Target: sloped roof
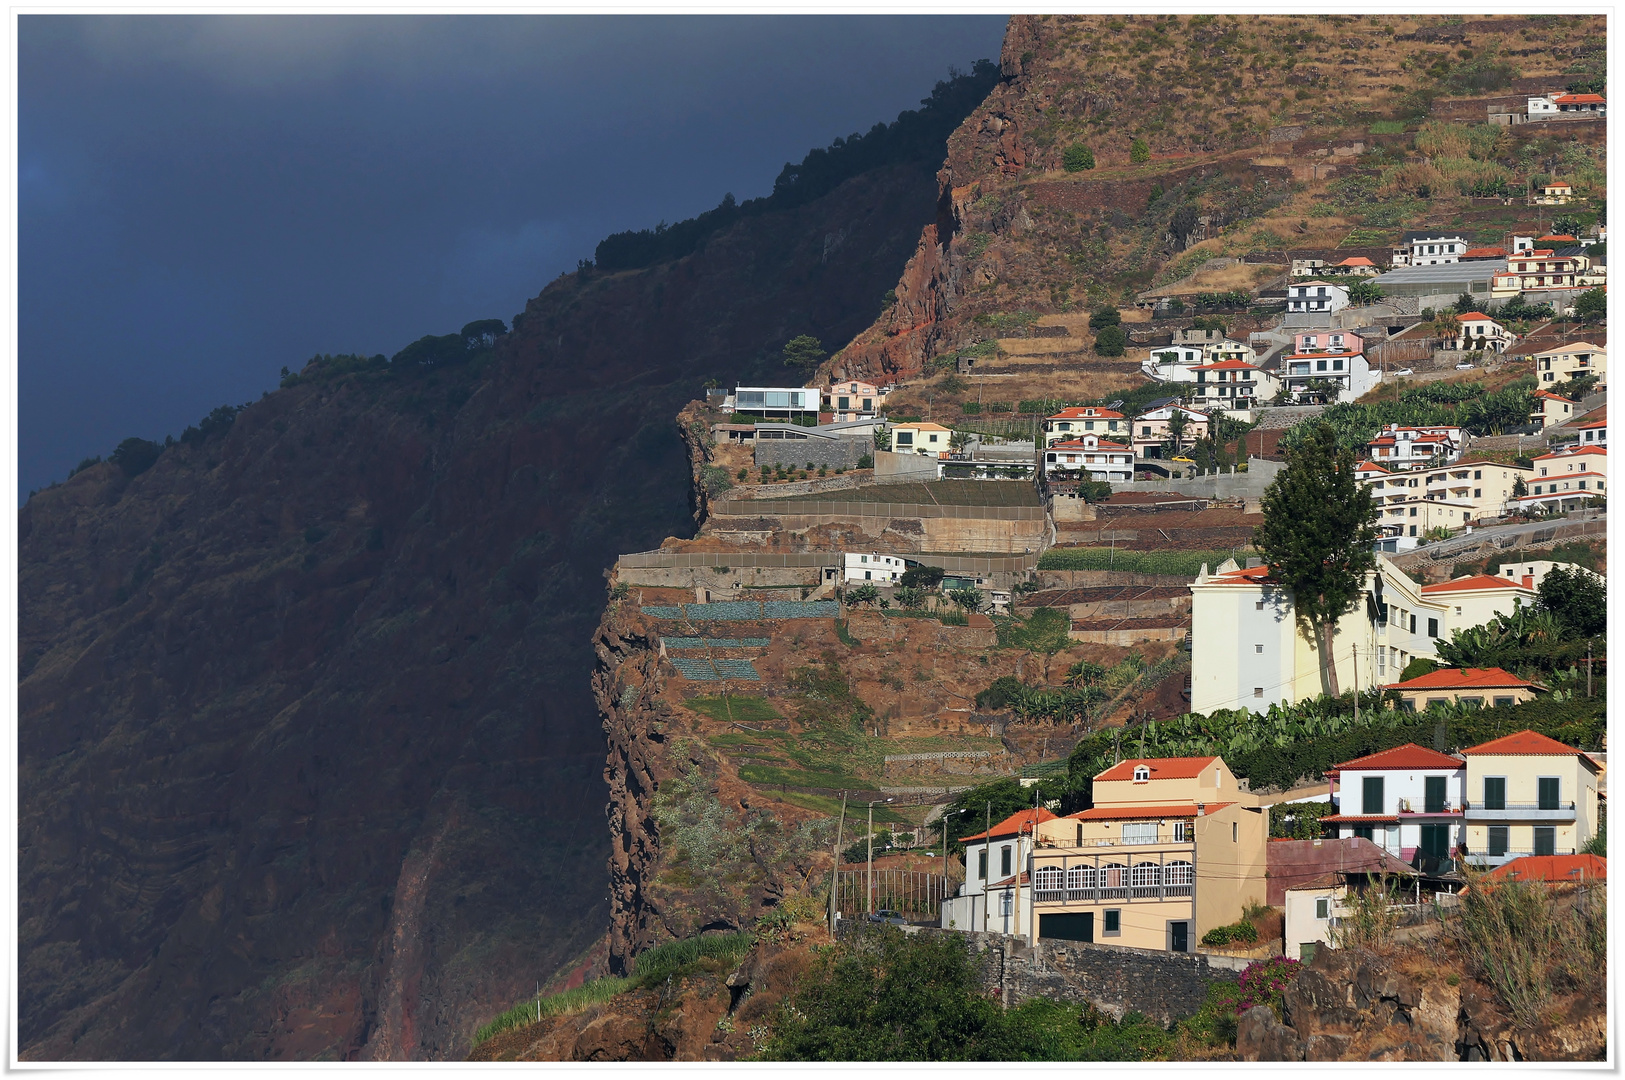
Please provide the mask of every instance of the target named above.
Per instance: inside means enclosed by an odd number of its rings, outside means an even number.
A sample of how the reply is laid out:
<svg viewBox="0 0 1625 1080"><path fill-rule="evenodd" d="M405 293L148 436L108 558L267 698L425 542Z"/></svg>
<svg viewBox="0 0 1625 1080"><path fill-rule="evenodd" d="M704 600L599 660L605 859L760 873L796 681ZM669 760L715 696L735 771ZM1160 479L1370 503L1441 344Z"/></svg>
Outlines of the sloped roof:
<svg viewBox="0 0 1625 1080"><path fill-rule="evenodd" d="M1068 407L1046 418L1051 420L1064 419L1119 419L1124 418L1123 414L1109 409L1094 407Z"/></svg>
<svg viewBox="0 0 1625 1080"><path fill-rule="evenodd" d="M1478 247L1469 249L1460 256L1465 259L1476 258L1505 258L1508 254L1505 248L1498 247Z"/></svg>
<svg viewBox="0 0 1625 1080"><path fill-rule="evenodd" d="M1607 880L1607 859L1591 854L1524 856L1510 861L1491 871L1487 876L1493 880L1538 880L1552 883Z"/></svg>
<svg viewBox="0 0 1625 1080"><path fill-rule="evenodd" d="M1034 827L1035 810L1028 809L1013 814L993 826L991 830L974 834L969 836L960 837L961 843L979 839L1013 836L1020 832L1030 833ZM1057 819L1057 815L1045 808L1040 807L1036 812L1037 822L1041 823Z"/></svg>
<svg viewBox="0 0 1625 1080"><path fill-rule="evenodd" d="M1336 771L1351 770L1430 769L1461 769L1465 764L1457 758L1409 742L1401 746L1367 755L1336 765Z"/></svg>
<svg viewBox="0 0 1625 1080"><path fill-rule="evenodd" d="M950 431L952 429L930 422L914 422L910 423L895 424L895 427L926 431Z"/></svg>
<svg viewBox="0 0 1625 1080"><path fill-rule="evenodd" d="M1526 588L1520 584L1506 579L1484 574L1476 574L1455 579L1451 581L1423 586L1420 591L1425 595L1476 591L1492 589Z"/></svg>
<svg viewBox="0 0 1625 1080"><path fill-rule="evenodd" d="M1390 688L1400 690L1498 688L1520 687L1534 689L1540 685L1520 679L1498 667L1485 668L1442 668L1418 677L1389 685Z"/></svg>
<svg viewBox="0 0 1625 1080"><path fill-rule="evenodd" d="M1338 871L1361 874L1388 873L1403 876L1414 876L1416 871L1396 856L1389 854L1370 840L1357 837L1346 837L1341 839L1311 840L1276 840L1267 845L1266 903L1278 907L1284 902L1284 892L1289 888L1301 887Z"/></svg>
<svg viewBox="0 0 1625 1080"><path fill-rule="evenodd" d="M1548 737L1529 730L1524 730L1461 750L1464 755L1491 755L1510 756L1533 755L1561 755L1566 756L1580 754L1579 750Z"/></svg>
<svg viewBox="0 0 1625 1080"><path fill-rule="evenodd" d="M1192 370L1238 370L1242 369L1253 370L1260 370L1256 365L1240 360L1231 359L1193 367Z"/></svg>
<svg viewBox="0 0 1625 1080"><path fill-rule="evenodd" d="M1466 315L1456 315L1456 322L1493 322L1496 321L1480 311L1469 311Z"/></svg>
<svg viewBox="0 0 1625 1080"><path fill-rule="evenodd" d="M1197 777L1206 766L1221 759L1216 756L1200 757L1150 758L1134 758L1121 761L1092 778L1097 781L1132 780L1135 766L1145 765L1150 768L1152 780L1165 779L1189 779Z"/></svg>
<svg viewBox="0 0 1625 1080"><path fill-rule="evenodd" d="M1554 103L1565 104L1606 104L1606 97L1593 93L1561 93L1550 98Z"/></svg>
<svg viewBox="0 0 1625 1080"><path fill-rule="evenodd" d="M1595 445L1586 445L1538 456L1531 460L1560 460L1593 456L1608 456L1606 447ZM1584 418L1578 418L1562 426L1568 428L1598 427L1606 423L1606 418L1600 423L1592 421L1584 421Z"/></svg>
<svg viewBox="0 0 1625 1080"><path fill-rule="evenodd" d="M1097 807L1072 814L1067 817L1085 821L1130 820L1152 818L1194 818L1199 810L1195 802L1175 803L1177 804ZM1210 813L1229 806L1232 802L1204 803L1204 812Z"/></svg>

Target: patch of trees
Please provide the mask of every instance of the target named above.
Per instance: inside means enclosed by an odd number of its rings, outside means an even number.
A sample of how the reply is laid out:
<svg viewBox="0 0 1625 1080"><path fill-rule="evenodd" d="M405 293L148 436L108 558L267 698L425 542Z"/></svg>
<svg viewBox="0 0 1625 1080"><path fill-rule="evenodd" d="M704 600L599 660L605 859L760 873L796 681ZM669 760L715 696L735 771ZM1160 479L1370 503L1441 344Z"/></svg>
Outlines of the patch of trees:
<svg viewBox="0 0 1625 1080"><path fill-rule="evenodd" d="M810 151L799 164L786 163L774 183L772 194L740 203L728 192L716 208L670 226L663 221L654 228L613 234L597 244L593 264L598 271L611 272L640 268L679 258L697 250L707 239L743 217L797 207L820 197L848 179L885 165L917 160L940 162L947 137L986 97L1000 77L997 64L979 59L969 73L950 72L950 79L938 82L920 109L903 111L892 124L878 123L868 132L835 139L829 147Z"/></svg>

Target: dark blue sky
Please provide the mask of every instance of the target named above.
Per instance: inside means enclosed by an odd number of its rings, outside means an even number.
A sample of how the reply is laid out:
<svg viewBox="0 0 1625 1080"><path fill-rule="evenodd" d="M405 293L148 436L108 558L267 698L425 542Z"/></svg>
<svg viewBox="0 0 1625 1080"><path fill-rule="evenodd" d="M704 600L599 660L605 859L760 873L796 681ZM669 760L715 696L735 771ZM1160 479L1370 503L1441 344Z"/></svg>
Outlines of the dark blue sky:
<svg viewBox="0 0 1625 1080"><path fill-rule="evenodd" d="M216 405L253 400L315 352L391 353L426 333L449 333L474 318L510 318L555 275L576 265L606 233L689 217L733 191L741 200L767 193L784 162L917 105L949 68L997 58L1005 17L96 17L22 16L19 21L19 479L21 494L62 478L81 457L107 453L122 437L176 434Z"/></svg>

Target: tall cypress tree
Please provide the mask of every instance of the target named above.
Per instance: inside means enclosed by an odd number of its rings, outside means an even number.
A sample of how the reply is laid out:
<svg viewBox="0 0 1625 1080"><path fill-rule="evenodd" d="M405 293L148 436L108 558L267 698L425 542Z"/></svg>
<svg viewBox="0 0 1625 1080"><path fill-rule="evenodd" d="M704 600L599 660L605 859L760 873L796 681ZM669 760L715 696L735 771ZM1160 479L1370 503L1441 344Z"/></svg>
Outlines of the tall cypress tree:
<svg viewBox="0 0 1625 1080"><path fill-rule="evenodd" d="M1338 620L1354 607L1363 591L1366 574L1375 567L1376 509L1369 490L1356 481L1353 451L1340 447L1332 427L1316 421L1306 437L1287 453L1287 465L1270 484L1263 499L1264 522L1255 530L1254 545L1263 552L1271 575L1292 591L1298 630L1317 645L1327 688L1334 697L1340 693L1333 653L1333 636Z"/></svg>

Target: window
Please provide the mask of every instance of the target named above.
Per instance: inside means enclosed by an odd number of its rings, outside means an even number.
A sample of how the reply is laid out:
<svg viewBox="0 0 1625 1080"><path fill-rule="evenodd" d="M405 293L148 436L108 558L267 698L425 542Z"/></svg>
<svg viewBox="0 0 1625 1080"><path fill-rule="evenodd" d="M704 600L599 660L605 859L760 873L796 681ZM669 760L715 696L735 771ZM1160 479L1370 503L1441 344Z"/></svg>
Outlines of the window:
<svg viewBox="0 0 1625 1080"><path fill-rule="evenodd" d="M1379 815L1383 813L1384 795L1384 777L1366 777L1362 779L1362 808L1361 813L1367 815Z"/></svg>
<svg viewBox="0 0 1625 1080"><path fill-rule="evenodd" d="M1132 822L1123 824L1121 834L1121 843L1126 844L1148 844L1157 842L1158 827L1156 822Z"/></svg>
<svg viewBox="0 0 1625 1080"><path fill-rule="evenodd" d="M1447 777L1424 777L1425 796L1424 801L1424 813L1441 813L1445 811Z"/></svg>
<svg viewBox="0 0 1625 1080"><path fill-rule="evenodd" d="M1417 621L1416 616L1413 612L1409 616L1408 631L1413 634L1417 631Z"/></svg>
<svg viewBox="0 0 1625 1080"><path fill-rule="evenodd" d="M1260 600L1255 602L1255 609L1260 611L1264 610L1264 601Z"/></svg>
<svg viewBox="0 0 1625 1080"><path fill-rule="evenodd" d="M1142 764L1135 767L1133 773L1133 781L1147 781L1151 778L1149 775L1150 771L1148 766Z"/></svg>
<svg viewBox="0 0 1625 1080"><path fill-rule="evenodd" d="M1556 777L1540 777L1537 782L1538 800L1538 809L1545 810L1555 810L1559 808L1560 785L1560 779Z"/></svg>
<svg viewBox="0 0 1625 1080"><path fill-rule="evenodd" d="M1508 843L1509 827L1504 825L1492 825L1487 828L1487 854L1491 856L1503 856L1507 853L1509 845Z"/></svg>
<svg viewBox="0 0 1625 1080"><path fill-rule="evenodd" d="M1358 838L1362 838L1369 841L1374 841L1374 827L1370 825L1356 825L1353 830L1353 835Z"/></svg>
<svg viewBox="0 0 1625 1080"><path fill-rule="evenodd" d="M1174 842L1187 842L1193 840L1193 823L1189 822L1180 821L1173 824L1173 838Z"/></svg>
<svg viewBox="0 0 1625 1080"><path fill-rule="evenodd" d="M1482 497L1482 489L1476 487L1473 491L1473 495L1474 499Z"/></svg>
<svg viewBox="0 0 1625 1080"><path fill-rule="evenodd" d="M1135 897L1143 898L1156 896L1159 890L1161 873L1160 865L1153 863L1140 863L1134 865L1131 872L1131 886Z"/></svg>
<svg viewBox="0 0 1625 1080"><path fill-rule="evenodd" d="M1263 698L1263 687L1254 687L1253 692L1253 698Z"/></svg>
<svg viewBox="0 0 1625 1080"><path fill-rule="evenodd" d="M1001 915L1008 917L1012 914L1012 903L1013 897L1011 891L1006 891L1001 894Z"/></svg>
<svg viewBox="0 0 1625 1080"><path fill-rule="evenodd" d="M1555 855L1555 828L1550 826L1538 826L1533 829L1533 855Z"/></svg>
<svg viewBox="0 0 1625 1080"><path fill-rule="evenodd" d="M1506 777L1485 777L1483 785L1483 809L1490 810L1504 810L1506 806L1505 792L1506 786Z"/></svg>
<svg viewBox="0 0 1625 1080"><path fill-rule="evenodd" d="M1427 636L1431 638L1439 638L1439 626L1437 618L1429 618L1427 621Z"/></svg>
<svg viewBox="0 0 1625 1080"><path fill-rule="evenodd" d="M1234 843L1238 842L1238 823L1232 821L1232 842Z"/></svg>
<svg viewBox="0 0 1625 1080"><path fill-rule="evenodd" d="M1515 704L1515 699L1510 696L1497 696L1492 700L1495 707L1511 706Z"/></svg>
<svg viewBox="0 0 1625 1080"><path fill-rule="evenodd" d="M1104 911L1103 932L1105 936L1119 936L1121 931L1120 922L1121 909L1108 909Z"/></svg>
<svg viewBox="0 0 1625 1080"><path fill-rule="evenodd" d="M912 446L913 442L913 431L899 430L897 433L897 444L900 446Z"/></svg>
<svg viewBox="0 0 1625 1080"><path fill-rule="evenodd" d="M1255 644L1255 654L1263 654L1263 648L1262 644Z"/></svg>
<svg viewBox="0 0 1625 1080"><path fill-rule="evenodd" d="M1474 472L1473 479L1477 480L1482 478L1482 470L1475 470Z"/></svg>
<svg viewBox="0 0 1625 1080"><path fill-rule="evenodd" d="M1329 913L1330 899L1326 897L1316 898L1315 915L1315 919L1324 921L1329 918Z"/></svg>
<svg viewBox="0 0 1625 1080"><path fill-rule="evenodd" d="M1012 868L1012 848L1008 845L1001 847L1001 876L1007 876L1011 874Z"/></svg>
<svg viewBox="0 0 1625 1080"><path fill-rule="evenodd" d="M988 875L988 853L985 848L978 854L978 879L985 881Z"/></svg>

